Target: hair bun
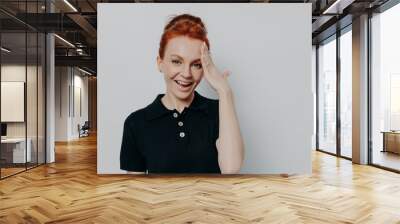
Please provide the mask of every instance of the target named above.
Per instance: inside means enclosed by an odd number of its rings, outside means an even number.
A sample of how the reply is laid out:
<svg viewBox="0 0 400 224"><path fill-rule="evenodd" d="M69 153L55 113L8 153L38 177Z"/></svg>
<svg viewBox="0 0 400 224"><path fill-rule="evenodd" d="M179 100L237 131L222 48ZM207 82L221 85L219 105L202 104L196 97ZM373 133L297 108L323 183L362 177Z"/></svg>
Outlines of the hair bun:
<svg viewBox="0 0 400 224"><path fill-rule="evenodd" d="M209 42L207 36L207 31L205 26L201 18L188 14L182 14L180 15L176 15L169 19L169 20L164 28L164 31L160 41L159 56L163 58L166 45L168 41L174 37L179 36L187 36L191 38L198 39L205 42L210 50Z"/></svg>
<svg viewBox="0 0 400 224"><path fill-rule="evenodd" d="M206 30L205 26L201 19L198 17L188 14L180 14L182 15L173 16L169 21L165 27L164 30L165 31L169 29L173 29L174 27L185 26L189 26L200 27L201 29Z"/></svg>

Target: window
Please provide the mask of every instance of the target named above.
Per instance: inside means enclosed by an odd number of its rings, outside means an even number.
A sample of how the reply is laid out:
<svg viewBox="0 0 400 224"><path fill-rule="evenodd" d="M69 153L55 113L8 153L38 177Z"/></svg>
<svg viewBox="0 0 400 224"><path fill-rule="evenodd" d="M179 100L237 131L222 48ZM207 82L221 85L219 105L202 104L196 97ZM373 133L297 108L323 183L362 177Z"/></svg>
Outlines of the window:
<svg viewBox="0 0 400 224"><path fill-rule="evenodd" d="M400 17L400 5L397 5L379 14L375 14L371 19L371 36L372 43L371 56L372 60L371 83L371 127L372 148L370 156L373 164L397 170L400 170L400 76L400 65L399 61L400 55L400 32L398 28Z"/></svg>
<svg viewBox="0 0 400 224"><path fill-rule="evenodd" d="M318 117L319 121L318 128L318 148L321 150L333 153L336 153L336 40L334 36L332 39L324 44L319 46L318 51L318 77Z"/></svg>
<svg viewBox="0 0 400 224"><path fill-rule="evenodd" d="M340 38L340 123L340 144L341 142L340 152L341 156L344 156L350 158L352 157L352 38L351 25L348 31L344 31Z"/></svg>

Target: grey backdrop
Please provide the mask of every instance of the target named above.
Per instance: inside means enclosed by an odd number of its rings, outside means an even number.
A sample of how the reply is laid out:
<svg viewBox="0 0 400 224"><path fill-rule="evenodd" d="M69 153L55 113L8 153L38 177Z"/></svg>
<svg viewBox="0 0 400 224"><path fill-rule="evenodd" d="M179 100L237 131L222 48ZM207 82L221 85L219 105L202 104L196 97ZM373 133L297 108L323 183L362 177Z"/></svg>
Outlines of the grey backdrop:
<svg viewBox="0 0 400 224"><path fill-rule="evenodd" d="M229 78L235 97L235 102L242 132L245 142L245 161L240 173L256 174L279 173L300 174L311 173L311 161L313 122L313 103L311 69L311 4L290 4L238 3L230 4L218 3L205 4L191 3L167 4L147 3L125 4L99 3L98 8L98 153L98 164L97 169L99 174L109 174L126 173L119 169L119 156L124 120L130 113L151 103L157 94L165 92L164 79L157 69L156 60L160 37L169 16L186 12L201 17L208 29L212 55L217 66L222 70L226 68L233 72ZM198 88L199 93L211 98L218 96L204 80Z"/></svg>

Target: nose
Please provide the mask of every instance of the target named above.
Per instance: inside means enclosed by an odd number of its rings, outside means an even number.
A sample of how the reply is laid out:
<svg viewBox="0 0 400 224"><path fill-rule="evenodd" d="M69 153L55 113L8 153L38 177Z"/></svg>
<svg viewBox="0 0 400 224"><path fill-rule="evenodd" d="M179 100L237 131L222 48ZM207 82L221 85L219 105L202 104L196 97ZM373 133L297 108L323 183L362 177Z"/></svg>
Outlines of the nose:
<svg viewBox="0 0 400 224"><path fill-rule="evenodd" d="M190 65L188 65L184 67L182 73L181 73L183 77L187 79L191 79L192 76L190 68Z"/></svg>

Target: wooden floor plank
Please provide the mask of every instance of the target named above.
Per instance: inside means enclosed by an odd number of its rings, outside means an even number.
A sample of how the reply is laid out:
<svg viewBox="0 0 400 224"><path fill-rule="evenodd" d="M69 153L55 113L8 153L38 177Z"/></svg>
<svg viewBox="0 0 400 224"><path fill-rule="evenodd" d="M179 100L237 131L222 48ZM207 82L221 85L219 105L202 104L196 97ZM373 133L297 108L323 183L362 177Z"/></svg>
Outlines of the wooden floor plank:
<svg viewBox="0 0 400 224"><path fill-rule="evenodd" d="M313 152L313 175L234 175L230 176L206 175L171 175L167 176L159 175L142 176L128 175L111 175L101 176L96 174L96 135L76 141L56 144L56 163L45 165L0 181L0 223L375 223L400 223L400 175L370 166L353 164L349 161L318 152Z"/></svg>

